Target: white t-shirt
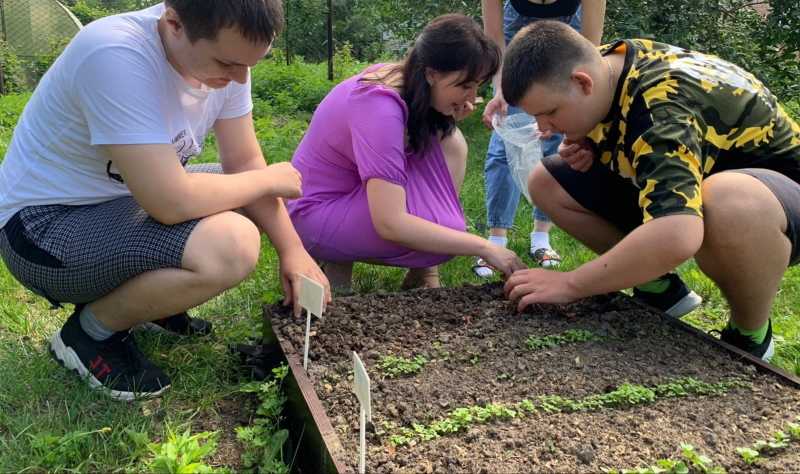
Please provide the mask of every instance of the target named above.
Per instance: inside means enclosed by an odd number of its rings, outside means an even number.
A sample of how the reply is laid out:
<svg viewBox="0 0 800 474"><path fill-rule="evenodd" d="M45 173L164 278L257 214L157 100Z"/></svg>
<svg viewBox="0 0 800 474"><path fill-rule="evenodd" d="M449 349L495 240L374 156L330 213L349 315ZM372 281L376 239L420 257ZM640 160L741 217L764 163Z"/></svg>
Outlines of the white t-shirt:
<svg viewBox="0 0 800 474"><path fill-rule="evenodd" d="M156 25L164 10L163 3L144 10L110 17L93 22L80 31L42 79L25 108L14 132L12 140L0 169L0 228L23 207L50 204L79 205L94 204L130 194L128 187L122 182L118 171L99 146L111 144L174 144L177 158L184 164L191 157L200 153L206 135L216 120L240 117L251 111L250 81L242 85L233 81L223 89L192 88L167 61Z"/></svg>

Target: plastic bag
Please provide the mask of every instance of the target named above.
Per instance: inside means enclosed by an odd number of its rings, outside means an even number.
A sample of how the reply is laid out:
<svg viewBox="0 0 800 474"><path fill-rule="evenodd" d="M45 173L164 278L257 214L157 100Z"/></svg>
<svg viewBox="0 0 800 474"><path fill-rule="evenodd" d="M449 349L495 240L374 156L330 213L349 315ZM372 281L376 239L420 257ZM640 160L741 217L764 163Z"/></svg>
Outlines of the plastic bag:
<svg viewBox="0 0 800 474"><path fill-rule="evenodd" d="M539 129L534 118L524 113L516 113L511 115L505 115L495 114L492 119L494 129L502 139L505 145L507 163L514 181L527 200L531 203L527 182L530 174L536 165L542 159L543 155Z"/></svg>

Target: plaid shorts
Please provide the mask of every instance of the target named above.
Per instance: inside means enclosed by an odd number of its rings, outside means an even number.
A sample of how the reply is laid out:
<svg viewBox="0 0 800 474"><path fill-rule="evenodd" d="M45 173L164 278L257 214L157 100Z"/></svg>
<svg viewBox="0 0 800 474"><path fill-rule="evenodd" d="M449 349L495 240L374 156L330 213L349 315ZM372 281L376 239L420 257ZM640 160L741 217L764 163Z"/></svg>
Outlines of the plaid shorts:
<svg viewBox="0 0 800 474"><path fill-rule="evenodd" d="M191 233L199 220L192 220L169 226L161 224L150 217L130 195L93 205L72 206L62 205L47 205L26 207L15 214L0 231L0 255L11 273L23 286L44 297L57 307L61 303L87 303L98 299L139 274L163 268L180 268L185 246ZM222 173L220 164L188 165L187 172Z"/></svg>

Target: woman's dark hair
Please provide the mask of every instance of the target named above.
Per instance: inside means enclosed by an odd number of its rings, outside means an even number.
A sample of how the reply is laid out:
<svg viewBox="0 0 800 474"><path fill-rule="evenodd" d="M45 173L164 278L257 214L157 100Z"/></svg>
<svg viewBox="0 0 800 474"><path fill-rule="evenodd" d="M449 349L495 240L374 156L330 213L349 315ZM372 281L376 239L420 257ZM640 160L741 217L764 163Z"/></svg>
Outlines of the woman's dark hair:
<svg viewBox="0 0 800 474"><path fill-rule="evenodd" d="M446 73L460 71L465 73L460 82L462 84L475 81L482 83L494 76L500 64L501 56L500 49L483 32L480 26L469 17L459 14L447 14L434 19L426 26L416 40L400 67L402 72L402 97L408 108L408 118L407 125L409 144L414 151L424 150L429 145L434 134L441 133L443 137L451 134L455 127L455 119L442 114L431 107L431 89L426 77L426 69L430 68L436 71Z"/></svg>
<svg viewBox="0 0 800 474"><path fill-rule="evenodd" d="M188 39L193 43L200 39L215 40L221 29L233 27L237 28L244 38L255 44L270 44L283 29L284 17L281 0L165 0L165 5L175 10L186 30Z"/></svg>

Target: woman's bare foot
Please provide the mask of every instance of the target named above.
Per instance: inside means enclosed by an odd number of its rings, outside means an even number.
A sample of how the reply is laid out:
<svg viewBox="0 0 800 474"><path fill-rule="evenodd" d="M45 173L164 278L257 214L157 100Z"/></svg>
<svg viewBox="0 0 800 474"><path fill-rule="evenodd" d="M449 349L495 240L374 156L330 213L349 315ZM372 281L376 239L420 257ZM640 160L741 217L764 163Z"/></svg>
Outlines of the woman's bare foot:
<svg viewBox="0 0 800 474"><path fill-rule="evenodd" d="M328 279L332 291L338 294L347 294L352 292L352 280L353 262L340 262L320 261L319 264Z"/></svg>
<svg viewBox="0 0 800 474"><path fill-rule="evenodd" d="M406 290L417 288L440 288L441 284L438 271L438 266L432 266L434 267L418 268L413 268L409 269L401 286L401 289Z"/></svg>

